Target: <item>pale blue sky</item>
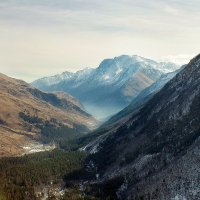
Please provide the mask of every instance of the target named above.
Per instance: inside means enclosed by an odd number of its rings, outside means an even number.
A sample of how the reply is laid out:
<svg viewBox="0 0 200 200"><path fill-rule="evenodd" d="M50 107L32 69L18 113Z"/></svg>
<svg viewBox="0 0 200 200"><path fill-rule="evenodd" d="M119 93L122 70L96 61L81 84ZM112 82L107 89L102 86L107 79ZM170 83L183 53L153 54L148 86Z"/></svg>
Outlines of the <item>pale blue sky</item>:
<svg viewBox="0 0 200 200"><path fill-rule="evenodd" d="M189 58L199 52L200 42L200 24L200 0L156 0L152 1L146 0L45 0L0 0L0 72L19 78L30 81L43 76L47 76L65 71L74 71L86 67L96 67L102 59L117 56L123 54L136 54L147 57L157 59L170 58Z"/></svg>

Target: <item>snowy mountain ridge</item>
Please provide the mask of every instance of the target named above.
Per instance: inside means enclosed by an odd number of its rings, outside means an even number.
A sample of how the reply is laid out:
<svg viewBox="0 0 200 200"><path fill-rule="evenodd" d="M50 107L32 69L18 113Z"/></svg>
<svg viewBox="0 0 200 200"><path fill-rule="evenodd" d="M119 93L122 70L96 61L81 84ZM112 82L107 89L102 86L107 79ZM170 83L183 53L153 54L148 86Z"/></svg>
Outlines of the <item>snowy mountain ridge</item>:
<svg viewBox="0 0 200 200"><path fill-rule="evenodd" d="M177 70L180 66L170 62L157 62L153 60L145 58L135 55L131 56L127 55L121 55L123 56L115 57L114 59L116 63L117 64L115 68L113 68L113 64L111 67L109 64L113 59L104 59L101 63L97 69L102 72L102 73L107 71L107 73L112 70L114 73L110 72L110 75L109 74L104 74L104 76L100 77L98 77L98 79L107 81L111 81L112 77L111 75L118 76L126 69L132 64L139 63L143 68L147 68L147 70L150 64L153 69L161 70L160 71L164 73L168 73ZM61 82L59 81L76 79L77 81L81 79L87 78L89 75L93 75L93 73L95 70L95 68L89 68L87 67L83 69L73 72L66 71L62 73L47 77L44 77L33 82L33 84L37 84L39 81L50 86L58 83ZM107 66L107 70L105 70L105 65ZM130 58L131 62L128 61L129 60ZM127 61L129 62L128 64Z"/></svg>
<svg viewBox="0 0 200 200"><path fill-rule="evenodd" d="M144 89L152 84L160 78L163 74L171 72L176 70L181 66L171 63L159 62L139 56L135 55L131 56L125 55L120 56L108 59L104 59L97 68L86 68L75 73L71 72L66 72L54 76L42 78L37 80L32 83L32 85L42 90L47 91L62 91L67 92L81 101L85 107L89 112L96 111L96 117L101 118L107 117L108 115L113 114L124 108L126 106ZM109 107L109 113L107 109L108 109Z"/></svg>
<svg viewBox="0 0 200 200"><path fill-rule="evenodd" d="M118 184L115 188L115 193L119 199L133 200L144 199L160 200L179 199L195 200L200 199L199 176L200 134L200 117L199 113L200 107L200 54L193 58L187 65L182 67L180 70L162 77L151 89L158 91L150 98L137 111L127 112L122 121L115 122L109 126L101 128L91 133L90 138L95 138L82 149L91 153L88 162L95 166L94 174L100 174L97 180L94 175L94 181L90 185L95 185L95 188L102 188L100 194L107 192L107 186ZM149 88L145 93L141 91L140 96L144 94L145 96L152 92ZM103 183L105 187L101 187Z"/></svg>

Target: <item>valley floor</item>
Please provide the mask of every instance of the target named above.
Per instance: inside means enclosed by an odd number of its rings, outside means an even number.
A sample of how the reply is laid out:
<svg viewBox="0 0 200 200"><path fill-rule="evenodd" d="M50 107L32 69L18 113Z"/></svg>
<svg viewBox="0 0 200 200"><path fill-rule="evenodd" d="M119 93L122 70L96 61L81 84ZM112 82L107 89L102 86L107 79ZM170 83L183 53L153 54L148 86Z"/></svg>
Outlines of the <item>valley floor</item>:
<svg viewBox="0 0 200 200"><path fill-rule="evenodd" d="M56 148L56 145L52 143L53 144L43 144L30 139L30 137L33 137L35 133L30 132L20 131L13 130L5 126L0 126L0 139L1 137L0 144L0 157L13 156L21 156L27 154L35 153L45 151L50 151Z"/></svg>
<svg viewBox="0 0 200 200"><path fill-rule="evenodd" d="M44 144L37 142L33 141L23 146L22 147L24 151L23 155L28 154L30 154L40 152L47 151L51 151L56 148L56 145L54 144Z"/></svg>

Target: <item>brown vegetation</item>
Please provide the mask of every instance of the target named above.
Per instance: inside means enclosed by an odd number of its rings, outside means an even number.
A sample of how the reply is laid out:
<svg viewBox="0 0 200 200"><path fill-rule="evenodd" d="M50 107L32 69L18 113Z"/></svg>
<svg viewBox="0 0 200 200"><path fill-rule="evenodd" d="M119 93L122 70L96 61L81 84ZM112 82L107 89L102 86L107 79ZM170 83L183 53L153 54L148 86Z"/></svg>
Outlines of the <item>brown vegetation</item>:
<svg viewBox="0 0 200 200"><path fill-rule="evenodd" d="M8 77L0 73L0 139L0 156L6 156L17 155L21 154L23 150L21 146L27 143L33 139L37 139L40 135L40 129L33 124L27 122L20 118L19 113L24 113L31 116L35 116L45 121L51 121L52 119L56 121L56 124L61 124L67 127L72 128L76 126L80 126L84 127L85 131L94 128L97 124L96 120L85 112L82 107L79 107L80 103L72 97L65 94L60 95L55 94L45 93L38 90L32 87L28 84L26 82Z"/></svg>

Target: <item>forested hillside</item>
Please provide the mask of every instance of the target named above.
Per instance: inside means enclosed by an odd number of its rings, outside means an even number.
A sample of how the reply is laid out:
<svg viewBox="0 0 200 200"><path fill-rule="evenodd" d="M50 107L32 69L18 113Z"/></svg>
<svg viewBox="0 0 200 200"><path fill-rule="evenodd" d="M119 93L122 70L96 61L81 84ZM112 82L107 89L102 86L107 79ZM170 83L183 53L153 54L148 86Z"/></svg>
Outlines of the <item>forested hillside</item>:
<svg viewBox="0 0 200 200"><path fill-rule="evenodd" d="M42 196L49 195L49 199L55 199L56 189L57 188L61 190L65 187L64 177L73 172L82 168L86 154L82 152L64 152L57 150L50 152L46 152L29 155L21 157L11 158L2 158L0 164L0 200L35 200ZM72 196L76 194L78 190L73 184L70 189ZM45 187L47 191L48 190L46 195L43 191ZM71 198L64 198L64 193L62 198L67 200ZM67 192L65 196L69 195ZM76 190L75 194L72 193ZM48 193L51 191L52 189L52 193Z"/></svg>

